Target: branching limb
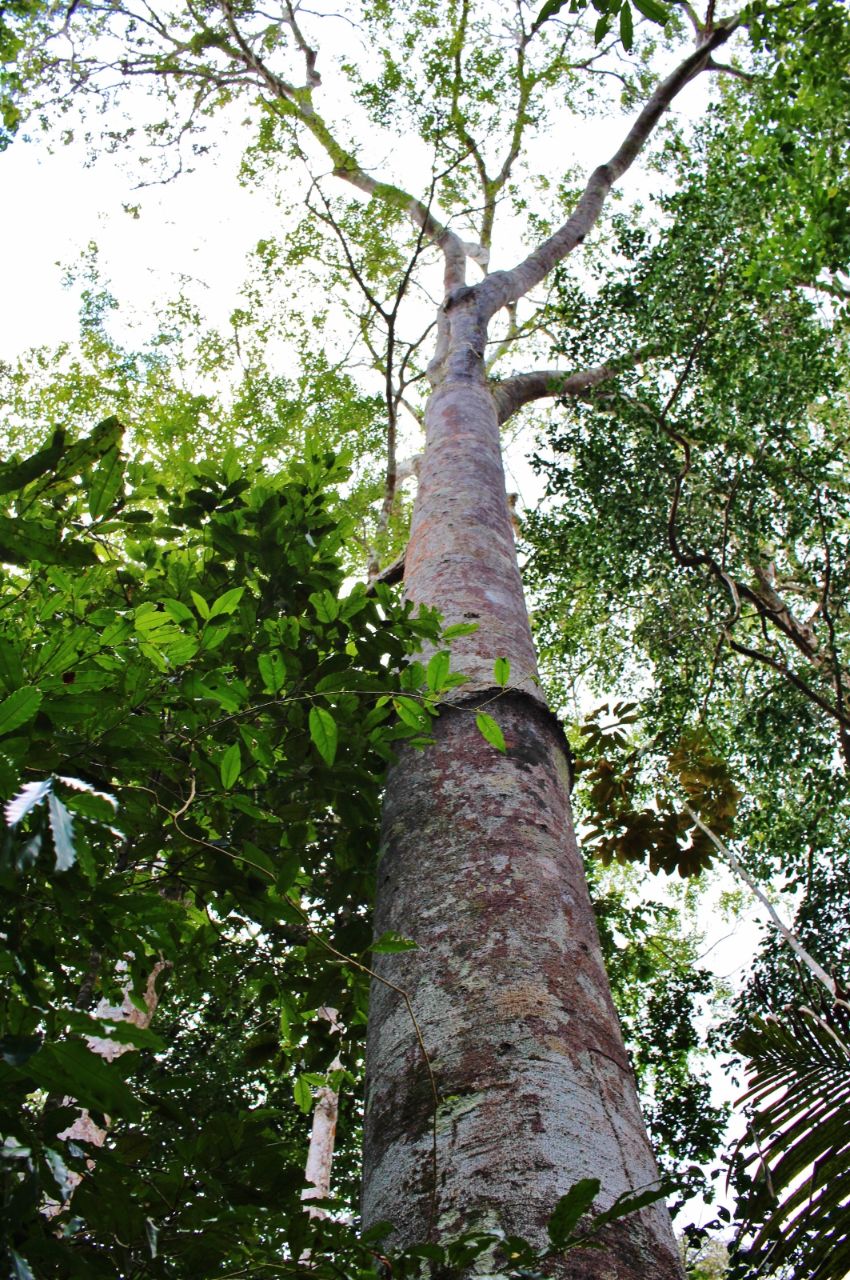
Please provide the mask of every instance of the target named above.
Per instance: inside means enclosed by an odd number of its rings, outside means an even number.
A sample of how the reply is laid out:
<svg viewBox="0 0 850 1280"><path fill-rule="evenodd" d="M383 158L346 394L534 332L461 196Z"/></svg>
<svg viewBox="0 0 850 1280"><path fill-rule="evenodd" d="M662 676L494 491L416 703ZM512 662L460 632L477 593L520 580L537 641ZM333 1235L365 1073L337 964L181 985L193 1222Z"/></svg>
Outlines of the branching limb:
<svg viewBox="0 0 850 1280"><path fill-rule="evenodd" d="M504 423L521 407L535 400L563 396L581 397L600 385L609 381L651 354L658 353L653 350L644 349L624 358L572 373L551 369L543 369L516 375L501 381L493 382L491 389L496 405L500 424Z"/></svg>
<svg viewBox="0 0 850 1280"><path fill-rule="evenodd" d="M504 306L522 297L545 278L555 267L585 239L598 220L610 190L629 168L640 153L660 120L682 89L705 69L713 51L725 43L741 23L740 15L722 24L664 80L657 87L611 159L593 171L571 216L559 229L513 269L494 273L476 286L483 318L488 319Z"/></svg>

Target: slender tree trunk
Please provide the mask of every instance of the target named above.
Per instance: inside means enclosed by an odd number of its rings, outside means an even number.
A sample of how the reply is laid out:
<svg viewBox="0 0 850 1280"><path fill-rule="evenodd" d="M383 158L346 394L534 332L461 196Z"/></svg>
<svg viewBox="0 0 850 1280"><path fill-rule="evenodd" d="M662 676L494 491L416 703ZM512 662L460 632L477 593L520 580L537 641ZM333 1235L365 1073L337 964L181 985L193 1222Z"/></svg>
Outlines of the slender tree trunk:
<svg viewBox="0 0 850 1280"><path fill-rule="evenodd" d="M363 1210L365 1222L392 1221L403 1244L475 1227L499 1227L540 1242L557 1198L581 1177L599 1177L605 1204L624 1191L652 1185L658 1175L641 1118L632 1073L617 1024L570 814L568 758L563 734L541 695L506 498L496 405L482 374L481 335L460 304L449 313L448 343L426 417L427 439L406 562L406 588L411 599L437 606L449 622L472 621L479 629L455 645L453 666L471 676L436 723L434 747L404 753L388 779L377 893L376 931L394 930L417 941L419 950L379 958L379 974L409 995L430 1063L430 1073L403 997L384 982L373 983L368 1036ZM574 1280L672 1280L683 1275L666 1210L657 1205L611 1228L605 1251L571 1251L558 1273ZM504 756L487 743L475 727L475 710L483 704L500 723L508 747ZM512 671L507 692L494 687L493 661L507 656Z"/></svg>

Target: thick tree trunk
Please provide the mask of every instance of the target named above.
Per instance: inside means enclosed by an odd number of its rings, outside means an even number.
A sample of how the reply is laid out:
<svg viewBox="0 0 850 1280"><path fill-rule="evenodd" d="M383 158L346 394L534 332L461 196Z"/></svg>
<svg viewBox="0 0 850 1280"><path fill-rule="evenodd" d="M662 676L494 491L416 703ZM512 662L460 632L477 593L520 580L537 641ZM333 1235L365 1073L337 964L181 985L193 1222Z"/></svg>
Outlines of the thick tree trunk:
<svg viewBox="0 0 850 1280"><path fill-rule="evenodd" d="M424 1040L439 1100L434 1124L434 1088L405 1000L384 982L373 982L368 1038L363 1212L365 1222L392 1221L402 1244L433 1239L472 1227L499 1227L543 1243L545 1223L559 1196L581 1177L599 1177L605 1202L658 1179L610 994L570 813L565 741L537 686L535 658L506 501L496 406L474 360L458 375L449 362L427 410L427 441L406 564L407 594L439 608L449 622L475 621L479 630L455 645L453 666L471 676L435 725L436 745L421 752L407 751L391 771L386 799L382 856L378 868L376 931L394 930L418 942L418 951L378 958L379 974L408 994ZM571 1251L558 1273L576 1280L672 1280L682 1274L666 1209L657 1205L612 1227L605 1252ZM475 727L475 709L483 703L500 724L508 747L504 756L486 742ZM494 688L493 661L500 656L511 662L510 691Z"/></svg>

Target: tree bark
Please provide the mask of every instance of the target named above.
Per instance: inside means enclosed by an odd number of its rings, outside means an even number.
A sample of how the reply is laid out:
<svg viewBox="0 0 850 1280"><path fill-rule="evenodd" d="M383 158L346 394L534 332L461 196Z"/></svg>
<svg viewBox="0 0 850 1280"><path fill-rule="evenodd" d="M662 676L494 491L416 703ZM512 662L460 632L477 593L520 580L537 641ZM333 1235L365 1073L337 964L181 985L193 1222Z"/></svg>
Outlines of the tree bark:
<svg viewBox="0 0 850 1280"><path fill-rule="evenodd" d="M464 1229L498 1227L541 1243L556 1200L581 1177L599 1177L604 1205L626 1190L646 1187L658 1178L610 993L570 813L568 752L562 732L541 693L506 498L496 403L485 383L471 300L452 309L439 378L426 415L427 438L406 561L406 590L412 600L438 606L448 622L476 622L477 630L453 646L453 666L470 676L435 723L436 744L420 752L406 750L391 770L386 793L382 853L377 872L376 933L393 930L417 942L417 951L378 957L377 973L409 995L431 1070L403 999L387 982L373 982L368 1034L363 1221L391 1220L398 1244L440 1238ZM682 1272L666 1209L656 1205L610 1228L604 1251L571 1251L555 1273L576 1280L678 1280ZM487 743L475 726L475 711L483 705L499 721L508 747L504 756ZM512 670L507 691L494 686L493 662L507 656Z"/></svg>

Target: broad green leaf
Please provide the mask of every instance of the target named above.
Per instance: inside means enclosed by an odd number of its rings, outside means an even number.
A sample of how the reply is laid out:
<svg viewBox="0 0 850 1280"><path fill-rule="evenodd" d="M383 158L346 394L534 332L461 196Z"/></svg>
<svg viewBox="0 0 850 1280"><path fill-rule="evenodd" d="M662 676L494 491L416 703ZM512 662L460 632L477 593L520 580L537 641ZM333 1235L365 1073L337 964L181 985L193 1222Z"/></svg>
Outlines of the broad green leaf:
<svg viewBox="0 0 850 1280"><path fill-rule="evenodd" d="M313 1102L312 1089L301 1073L293 1083L293 1092L296 1103L300 1109L304 1114L308 1114L312 1108Z"/></svg>
<svg viewBox="0 0 850 1280"><path fill-rule="evenodd" d="M16 690L23 682L23 669L19 652L12 644L5 640L0 640L0 681L8 690Z"/></svg>
<svg viewBox="0 0 850 1280"><path fill-rule="evenodd" d="M339 610L339 604L333 593L327 590L309 595L309 599L315 610L317 618L324 623L330 623L338 618Z"/></svg>
<svg viewBox="0 0 850 1280"><path fill-rule="evenodd" d="M12 1269L10 1280L35 1280L35 1276L27 1260L14 1249L10 1249L9 1254Z"/></svg>
<svg viewBox="0 0 850 1280"><path fill-rule="evenodd" d="M91 478L88 493L88 508L93 519L99 519L111 508L122 487L123 475L123 465L117 448L112 448L106 452Z"/></svg>
<svg viewBox="0 0 850 1280"><path fill-rule="evenodd" d="M244 592L244 587L235 587L225 592L213 602L209 612L209 618L211 619L221 615L231 614L235 611Z"/></svg>
<svg viewBox="0 0 850 1280"><path fill-rule="evenodd" d="M80 567L99 563L96 553L90 545L71 538L61 540L55 525L51 527L31 519L17 519L0 514L0 560L25 566L34 560L44 564L64 564Z"/></svg>
<svg viewBox="0 0 850 1280"><path fill-rule="evenodd" d="M450 654L446 651L439 651L432 656L428 663L426 671L426 679L428 687L432 692L439 692L443 689L450 670Z"/></svg>
<svg viewBox="0 0 850 1280"><path fill-rule="evenodd" d="M594 1217L593 1224L594 1232L611 1222L617 1221L641 1209L657 1202L662 1199L675 1189L675 1184L665 1180L652 1188L637 1192L626 1192L619 1196L608 1209L604 1210Z"/></svg>
<svg viewBox="0 0 850 1280"><path fill-rule="evenodd" d="M7 823L11 826L16 825L35 807L42 802L51 791L52 779L48 778L43 780L24 784L19 793L9 801L5 807L5 815Z"/></svg>
<svg viewBox="0 0 850 1280"><path fill-rule="evenodd" d="M164 609L175 622L187 622L191 623L195 621L194 616L189 608L180 601L174 598L164 598L161 602Z"/></svg>
<svg viewBox="0 0 850 1280"><path fill-rule="evenodd" d="M501 687L505 687L508 683L510 675L510 663L508 658L500 657L495 660L494 667L494 678L496 683Z"/></svg>
<svg viewBox="0 0 850 1280"><path fill-rule="evenodd" d="M47 796L50 827L54 842L56 871L68 871L76 862L76 852L74 844L73 821L71 813L62 801L51 790Z"/></svg>
<svg viewBox="0 0 850 1280"><path fill-rule="evenodd" d="M329 766L333 764L336 754L338 742L338 732L336 723L331 713L325 708L315 706L310 709L309 716L309 727L311 739L325 762Z"/></svg>
<svg viewBox="0 0 850 1280"><path fill-rule="evenodd" d="M668 6L660 2L660 0L632 0L635 8L647 18L658 24L664 24L668 21L670 14Z"/></svg>
<svg viewBox="0 0 850 1280"><path fill-rule="evenodd" d="M569 1241L579 1221L590 1208L601 1187L600 1180L593 1178L585 1178L575 1183L565 1195L560 1198L547 1225L550 1242L555 1249L563 1249Z"/></svg>
<svg viewBox="0 0 850 1280"><path fill-rule="evenodd" d="M430 719L421 704L409 697L403 695L393 698L393 704L401 720L412 729L426 731L430 729Z"/></svg>
<svg viewBox="0 0 850 1280"><path fill-rule="evenodd" d="M198 593L191 589L190 594L194 602L199 615L204 621L210 618L210 609L204 598Z"/></svg>
<svg viewBox="0 0 850 1280"><path fill-rule="evenodd" d="M443 640L449 640L475 633L478 629L478 623L459 623L448 626L442 633Z"/></svg>
<svg viewBox="0 0 850 1280"><path fill-rule="evenodd" d="M29 721L34 716L42 701L42 694L39 690L29 686L25 686L12 693L0 703L0 736L10 733Z"/></svg>
<svg viewBox="0 0 850 1280"><path fill-rule="evenodd" d="M399 681L401 688L408 690L415 691L419 690L426 681L426 674L425 669L422 663L417 660L408 664L402 672Z"/></svg>
<svg viewBox="0 0 850 1280"><path fill-rule="evenodd" d="M239 744L234 742L225 752L220 762L220 774L223 787L228 790L234 785L240 775L242 768L241 754Z"/></svg>
<svg viewBox="0 0 850 1280"><path fill-rule="evenodd" d="M476 715L476 725L479 731L485 739L489 743L502 753L506 752L506 743L501 729L496 721L489 714L481 712Z"/></svg>
<svg viewBox="0 0 850 1280"><path fill-rule="evenodd" d="M60 1200L64 1201L70 1196L76 1184L74 1177L68 1168L60 1153L50 1148L45 1148L44 1155L49 1168L59 1189Z"/></svg>
<svg viewBox="0 0 850 1280"><path fill-rule="evenodd" d="M40 1048L42 1041L40 1036L5 1036L0 1041L0 1056L10 1066L19 1067L24 1065Z"/></svg>
<svg viewBox="0 0 850 1280"><path fill-rule="evenodd" d="M620 13L620 34L622 43L626 51L631 51L633 44L634 33L632 12L628 0L624 0Z"/></svg>
<svg viewBox="0 0 850 1280"><path fill-rule="evenodd" d="M24 461L6 463L0 467L0 494L22 489L30 483L54 468L61 457L64 446L64 431L58 430L54 434L51 444Z"/></svg>
<svg viewBox="0 0 850 1280"><path fill-rule="evenodd" d="M279 691L286 682L286 667L281 651L277 649L272 649L260 653L257 658L258 668L266 690L274 693Z"/></svg>
<svg viewBox="0 0 850 1280"><path fill-rule="evenodd" d="M44 1045L20 1070L21 1074L34 1080L38 1086L60 1095L72 1097L81 1105L112 1117L122 1116L132 1120L140 1114L139 1103L123 1078L119 1066L108 1063L79 1040L65 1040Z"/></svg>
<svg viewBox="0 0 850 1280"><path fill-rule="evenodd" d="M557 15L571 0L548 0L540 10L534 22L532 30L536 31L549 19Z"/></svg>

